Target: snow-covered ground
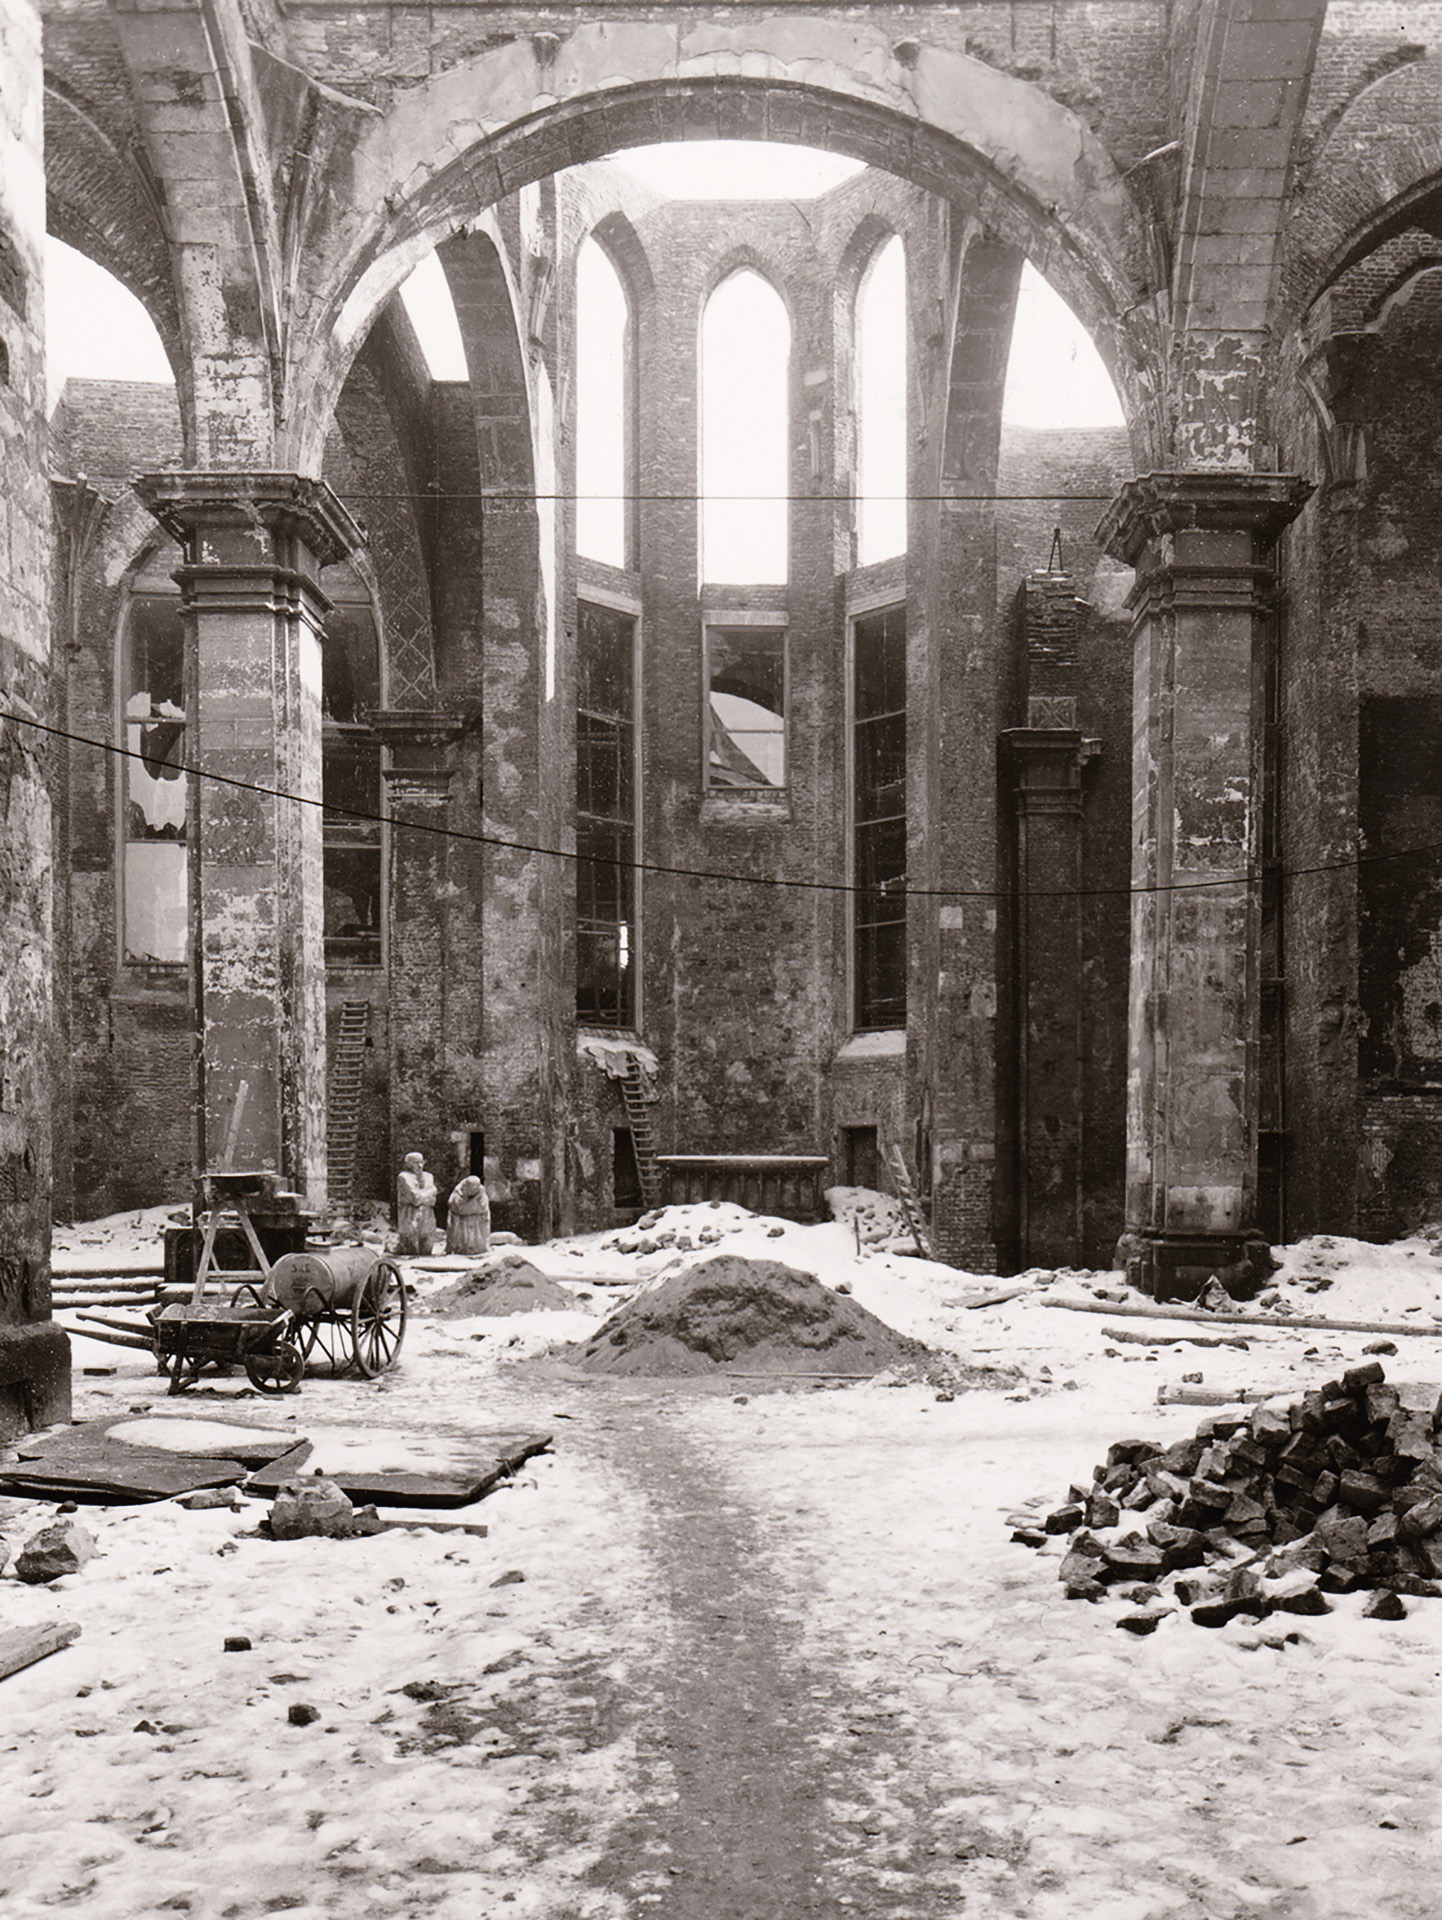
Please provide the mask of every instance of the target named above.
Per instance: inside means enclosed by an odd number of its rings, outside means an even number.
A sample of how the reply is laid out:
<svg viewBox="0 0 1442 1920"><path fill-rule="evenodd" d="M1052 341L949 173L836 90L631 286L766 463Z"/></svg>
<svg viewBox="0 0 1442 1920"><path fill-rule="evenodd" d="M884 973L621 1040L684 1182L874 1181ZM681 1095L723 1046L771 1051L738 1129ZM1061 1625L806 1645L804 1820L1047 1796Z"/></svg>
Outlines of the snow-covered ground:
<svg viewBox="0 0 1442 1920"><path fill-rule="evenodd" d="M1004 1283L859 1244L850 1225L797 1226L724 1207L671 1208L655 1227L525 1250L575 1297L571 1312L427 1321L424 1297L455 1279L455 1263L416 1263L417 1304L398 1371L373 1384L310 1378L295 1397L257 1398L239 1375L172 1401L148 1356L76 1339L76 1418L151 1411L373 1437L377 1460L498 1428L551 1431L555 1448L460 1518L487 1524L487 1538L417 1528L353 1541L273 1542L255 1533L264 1505L196 1512L174 1504L80 1509L101 1551L82 1571L45 1588L0 1579L0 1628L67 1619L83 1628L76 1645L0 1683L0 1907L11 1917L68 1907L100 1920L171 1911L235 1920L265 1913L629 1920L667 1905L592 1874L648 1789L629 1701L676 1630L660 1580L656 1502L617 1463L628 1419L652 1422L754 1522L769 1579L808 1659L865 1702L864 1803L835 1799L828 1814L869 1876L851 1911L1082 1920L1432 1920L1442 1859L1442 1601L1410 1600L1403 1622L1362 1620L1363 1595L1339 1597L1329 1616L1205 1630L1176 1615L1145 1640L1115 1630L1120 1605L1066 1601L1053 1555L1011 1543L1008 1513L1057 1504L1119 1437L1178 1438L1208 1409L1161 1401L1180 1388L1293 1396L1359 1361L1383 1335L1255 1328L1245 1347L1135 1346L1107 1330L1159 1332L1160 1322L1059 1310L1058 1300L1126 1301L1119 1275L1030 1273L1016 1298L978 1308L963 1303ZM811 1270L898 1329L996 1377L951 1397L907 1370L866 1383L772 1391L770 1382L586 1382L536 1356L588 1333L633 1290L721 1247ZM1442 1257L1422 1235L1387 1248L1321 1237L1291 1248L1258 1310L1394 1323L1437 1334L1397 1338L1383 1362L1394 1383L1442 1380ZM160 1209L57 1233L102 1273L155 1246ZM0 1530L11 1552L54 1514L49 1504L3 1500ZM293 1704L318 1708L313 1724L291 1724Z"/></svg>

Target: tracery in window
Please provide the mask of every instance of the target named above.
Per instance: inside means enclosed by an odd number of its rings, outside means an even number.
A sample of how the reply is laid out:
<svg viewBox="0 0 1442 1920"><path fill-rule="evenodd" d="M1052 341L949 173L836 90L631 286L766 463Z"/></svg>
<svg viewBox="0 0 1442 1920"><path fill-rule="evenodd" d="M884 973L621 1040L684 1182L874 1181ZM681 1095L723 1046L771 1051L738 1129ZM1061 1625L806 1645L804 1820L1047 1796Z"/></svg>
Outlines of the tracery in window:
<svg viewBox="0 0 1442 1920"><path fill-rule="evenodd" d="M790 322L778 292L757 271L745 267L723 280L707 301L701 328L700 410L700 579L714 584L784 584L788 578L789 492Z"/></svg>
<svg viewBox="0 0 1442 1920"><path fill-rule="evenodd" d="M895 235L876 251L861 283L856 303L857 517L857 564L864 566L905 554L907 543L907 349L905 248Z"/></svg>
<svg viewBox="0 0 1442 1920"><path fill-rule="evenodd" d="M619 569L629 564L628 477L631 463L630 392L631 316L624 286L604 247L588 236L577 255L576 356L576 539L578 554Z"/></svg>

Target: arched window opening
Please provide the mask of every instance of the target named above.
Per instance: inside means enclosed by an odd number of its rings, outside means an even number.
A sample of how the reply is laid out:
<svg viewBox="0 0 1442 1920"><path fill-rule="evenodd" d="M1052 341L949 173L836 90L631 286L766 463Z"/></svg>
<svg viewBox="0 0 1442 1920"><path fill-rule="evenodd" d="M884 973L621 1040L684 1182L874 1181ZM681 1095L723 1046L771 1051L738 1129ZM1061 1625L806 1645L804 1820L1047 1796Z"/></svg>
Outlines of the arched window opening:
<svg viewBox="0 0 1442 1920"><path fill-rule="evenodd" d="M184 672L184 632L178 595L149 589L144 581L131 593L126 615L123 650L122 731L126 756L122 763L122 945L127 963L171 965L184 963L189 948L186 743Z"/></svg>
<svg viewBox="0 0 1442 1920"><path fill-rule="evenodd" d="M630 395L631 315L624 286L604 247L588 236L577 256L576 334L576 544L579 555L619 569L627 566L630 556L628 482L631 469Z"/></svg>
<svg viewBox="0 0 1442 1920"><path fill-rule="evenodd" d="M160 335L144 306L114 275L52 236L46 240L45 269L46 364L49 401L52 410L69 378L173 384L173 374Z"/></svg>
<svg viewBox="0 0 1442 1920"><path fill-rule="evenodd" d="M1028 261L1021 273L1001 416L1009 425L1041 428L1099 428L1125 425L1125 415L1114 384L1089 334L1061 297Z"/></svg>
<svg viewBox="0 0 1442 1920"><path fill-rule="evenodd" d="M448 281L438 256L432 251L418 264L400 288L400 295L420 345L431 379L440 382L465 382L469 376L464 346Z"/></svg>
<svg viewBox="0 0 1442 1920"><path fill-rule="evenodd" d="M789 488L790 325L785 306L775 288L749 267L730 275L710 296L702 319L700 397L700 577L709 584L784 584L788 578Z"/></svg>
<svg viewBox="0 0 1442 1920"><path fill-rule="evenodd" d="M877 250L863 279L856 302L855 394L857 417L857 562L865 566L906 553L908 492L906 259L903 241L895 235Z"/></svg>
<svg viewBox="0 0 1442 1920"><path fill-rule="evenodd" d="M334 603L326 617L322 646L322 766L324 928L326 959L331 964L372 967L382 964L383 852L381 749L366 716L382 705L379 642L373 607L362 583L352 575L341 583L326 582Z"/></svg>

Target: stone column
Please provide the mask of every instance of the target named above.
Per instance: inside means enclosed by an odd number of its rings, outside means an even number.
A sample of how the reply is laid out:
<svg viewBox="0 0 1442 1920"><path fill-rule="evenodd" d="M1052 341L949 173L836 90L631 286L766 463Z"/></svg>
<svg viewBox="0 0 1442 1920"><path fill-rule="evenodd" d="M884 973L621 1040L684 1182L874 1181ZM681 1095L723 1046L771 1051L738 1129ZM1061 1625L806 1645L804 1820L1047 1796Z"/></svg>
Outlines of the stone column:
<svg viewBox="0 0 1442 1920"><path fill-rule="evenodd" d="M448 827L453 773L449 754L463 727L459 720L432 710L385 710L366 716L389 752L384 774L389 801L388 947L390 1135L393 1158L418 1150L443 1189L454 1160L450 1132L455 1119L447 1069L447 987L452 970L449 952L453 894Z"/></svg>
<svg viewBox="0 0 1442 1920"><path fill-rule="evenodd" d="M1259 1031L1261 632L1273 581L1269 551L1312 490L1295 476L1217 471L1149 475L1127 483L1097 533L1109 553L1136 567L1132 920L1126 1221L1117 1257L1134 1285L1158 1298L1192 1298L1220 1268L1235 1268L1234 1286L1265 1263L1255 1224Z"/></svg>
<svg viewBox="0 0 1442 1920"><path fill-rule="evenodd" d="M290 473L185 471L144 476L135 483L140 498L184 550L177 574L189 630L188 761L205 772L192 782L192 939L199 1029L198 1170L218 1165L225 1151L242 1086L247 1090L233 1134L232 1166L273 1168L312 1205L324 1204L326 1183L320 629L327 606L317 575L361 543L360 529L323 483Z"/></svg>
<svg viewBox="0 0 1442 1920"><path fill-rule="evenodd" d="M1083 770L1096 751L1073 725L1036 724L1006 731L1016 804L1016 894L1014 906L1019 1237L1021 1264L1052 1267L1076 1264L1082 1258L1082 954L1081 921ZM1058 706L1075 710L1076 700L1031 700L1029 719L1052 720Z"/></svg>
<svg viewBox="0 0 1442 1920"><path fill-rule="evenodd" d="M37 724L54 719L47 565L49 546L43 295L45 204L42 154L44 82L40 17L30 0L0 0L0 138L6 158L0 176L0 522L4 528L4 564L0 566L0 901L0 1333L0 1441L70 1417L70 1341L51 1320L50 1254L54 1015L51 863L53 767L49 741Z"/></svg>

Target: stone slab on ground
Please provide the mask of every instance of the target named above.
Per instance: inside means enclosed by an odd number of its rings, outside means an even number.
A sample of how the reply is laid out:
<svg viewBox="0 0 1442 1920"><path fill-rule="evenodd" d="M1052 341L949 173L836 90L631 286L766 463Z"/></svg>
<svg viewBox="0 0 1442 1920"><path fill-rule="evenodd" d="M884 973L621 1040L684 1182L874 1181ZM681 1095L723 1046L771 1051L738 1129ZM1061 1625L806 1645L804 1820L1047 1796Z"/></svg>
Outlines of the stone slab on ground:
<svg viewBox="0 0 1442 1920"><path fill-rule="evenodd" d="M200 1489L235 1484L244 1479L247 1469L239 1460L188 1457L160 1451L148 1452L113 1445L93 1452L19 1462L0 1470L0 1495L123 1503L161 1500Z"/></svg>
<svg viewBox="0 0 1442 1920"><path fill-rule="evenodd" d="M247 1472L295 1449L300 1436L292 1431L174 1416L114 1417L80 1423L16 1442L19 1459L0 1470L0 1493L119 1503L155 1500L241 1482Z"/></svg>
<svg viewBox="0 0 1442 1920"><path fill-rule="evenodd" d="M83 1457L93 1454L99 1446L118 1445L130 1452L164 1454L212 1459L221 1457L257 1468L293 1449L302 1436L293 1428L273 1428L238 1420L211 1420L183 1415L129 1414L83 1422L15 1442L21 1460Z"/></svg>
<svg viewBox="0 0 1442 1920"><path fill-rule="evenodd" d="M480 1498L525 1461L551 1446L550 1434L502 1433L466 1437L467 1463L425 1473L388 1470L383 1466L327 1469L326 1474L353 1502L420 1508L449 1508L463 1506ZM294 1481L314 1455L309 1443L253 1473L245 1484L247 1493L275 1497L286 1483Z"/></svg>

